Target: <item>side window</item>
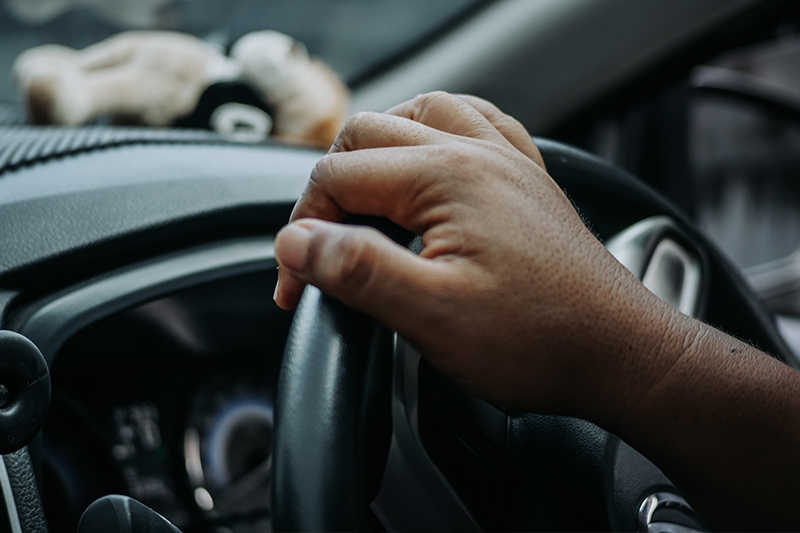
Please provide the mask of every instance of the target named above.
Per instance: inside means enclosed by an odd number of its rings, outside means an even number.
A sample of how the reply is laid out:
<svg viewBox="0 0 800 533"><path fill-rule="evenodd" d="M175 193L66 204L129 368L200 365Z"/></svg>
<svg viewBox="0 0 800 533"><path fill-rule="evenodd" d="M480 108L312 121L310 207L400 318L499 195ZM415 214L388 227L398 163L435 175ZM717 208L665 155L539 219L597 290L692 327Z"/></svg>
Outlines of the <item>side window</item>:
<svg viewBox="0 0 800 533"><path fill-rule="evenodd" d="M417 44L443 32L487 4L490 0L334 0L0 0L0 103L15 101L16 96L11 77L13 60L26 49L51 42L80 49L126 29L174 30L192 34L225 48L247 32L270 29L286 33L304 43L312 54L324 60L346 81L353 82L368 75L371 70Z"/></svg>
<svg viewBox="0 0 800 533"><path fill-rule="evenodd" d="M696 67L692 75L692 96L689 102L687 147L695 192L695 217L698 224L741 267L764 305L777 314L778 327L795 351L800 350L800 37L796 34L724 54L709 66Z"/></svg>
<svg viewBox="0 0 800 533"><path fill-rule="evenodd" d="M691 101L688 142L688 151L695 187L696 199L695 218L700 227L729 253L736 263L746 269L787 257L800 248L800 114L791 108L784 108L767 100L760 101L746 93L700 86Z"/></svg>
<svg viewBox="0 0 800 533"><path fill-rule="evenodd" d="M687 147L695 191L695 218L701 228L725 250L739 266L748 269L787 258L800 248L800 37L788 36L768 42L729 52L706 66L695 67L691 77L692 92L689 101Z"/></svg>
<svg viewBox="0 0 800 533"><path fill-rule="evenodd" d="M776 29L759 42L736 48L675 74L670 81L645 94L630 90L594 111L594 118L560 138L585 148L634 173L677 203L718 246L740 267L766 307L779 315L778 324L796 350L800 351L800 24Z"/></svg>
<svg viewBox="0 0 800 533"><path fill-rule="evenodd" d="M800 248L800 39L799 35L785 37L728 53L703 65L696 66L684 76L643 98L632 98L615 108L608 109L578 135L567 139L634 173L677 203L744 270L787 258Z"/></svg>

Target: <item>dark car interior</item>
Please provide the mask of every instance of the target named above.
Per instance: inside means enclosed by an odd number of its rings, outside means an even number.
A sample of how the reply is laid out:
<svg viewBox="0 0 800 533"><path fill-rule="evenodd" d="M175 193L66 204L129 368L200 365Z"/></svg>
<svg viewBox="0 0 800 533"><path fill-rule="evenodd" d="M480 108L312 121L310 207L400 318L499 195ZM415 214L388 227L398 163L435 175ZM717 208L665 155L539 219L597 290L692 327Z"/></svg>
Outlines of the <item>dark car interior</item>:
<svg viewBox="0 0 800 533"><path fill-rule="evenodd" d="M270 298L277 278L273 245L321 152L271 141L251 145L229 141L212 132L183 128L155 129L98 124L70 129L29 125L22 105L6 101L0 108L0 330L0 431L4 436L0 474L0 532L77 532L99 531L248 532L302 530L704 531L703 523L660 469L619 438L588 422L567 417L511 411L464 393L430 367L412 346L382 326L311 288L296 312L281 311ZM793 2L754 2L632 77L543 127L532 127L547 167L596 236L651 290L683 311L750 342L794 368L800 368L792 333L800 322L800 278L793 268L800 239L796 176L800 95L774 82L799 41L800 12ZM350 79L355 92L435 43L435 31ZM495 2L479 2L448 22L446 33L490 12ZM418 252L422 241L384 221L367 219L404 245ZM84 515L93 502L112 494L133 498L102 500Z"/></svg>

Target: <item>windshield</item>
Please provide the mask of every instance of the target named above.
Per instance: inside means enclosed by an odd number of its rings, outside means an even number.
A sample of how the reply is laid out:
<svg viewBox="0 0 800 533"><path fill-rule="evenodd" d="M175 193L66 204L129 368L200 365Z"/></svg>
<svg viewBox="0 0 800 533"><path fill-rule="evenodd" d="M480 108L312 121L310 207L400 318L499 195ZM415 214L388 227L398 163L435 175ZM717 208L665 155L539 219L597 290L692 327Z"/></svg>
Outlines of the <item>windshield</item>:
<svg viewBox="0 0 800 533"><path fill-rule="evenodd" d="M255 30L272 29L286 33L304 43L312 54L322 58L346 81L355 79L371 68L452 21L478 2L473 0L269 0L77 0L0 0L0 80L0 100L17 101L11 73L13 62L22 51L41 44L53 43L81 48L128 28L186 31L227 48L242 35Z"/></svg>

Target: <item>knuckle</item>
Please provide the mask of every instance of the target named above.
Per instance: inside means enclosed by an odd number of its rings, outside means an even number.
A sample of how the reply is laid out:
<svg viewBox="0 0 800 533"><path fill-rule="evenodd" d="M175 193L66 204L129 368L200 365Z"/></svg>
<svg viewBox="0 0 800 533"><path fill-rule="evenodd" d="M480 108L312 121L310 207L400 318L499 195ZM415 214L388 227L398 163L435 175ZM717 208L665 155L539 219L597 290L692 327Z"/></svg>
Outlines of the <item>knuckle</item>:
<svg viewBox="0 0 800 533"><path fill-rule="evenodd" d="M310 175L310 185L322 185L332 176L336 173L336 167L334 161L335 157L331 154L327 154L318 161L313 168Z"/></svg>
<svg viewBox="0 0 800 533"><path fill-rule="evenodd" d="M339 237L335 261L330 261L334 266L330 274L330 282L344 290L346 296L350 299L357 296L365 287L369 286L370 282L373 277L375 254L367 239L359 235L349 233Z"/></svg>
<svg viewBox="0 0 800 533"><path fill-rule="evenodd" d="M510 130L517 130L523 133L525 130L521 123L512 117L499 111L498 110L495 120L499 126L506 128Z"/></svg>
<svg viewBox="0 0 800 533"><path fill-rule="evenodd" d="M365 123L373 120L377 114L373 112L365 111L361 111L353 114L348 120L345 125L346 128L349 125L357 127L361 126Z"/></svg>
<svg viewBox="0 0 800 533"><path fill-rule="evenodd" d="M349 151L358 147L359 138L363 131L376 120L376 113L363 111L354 114L348 119L342 127L333 144L333 151Z"/></svg>
<svg viewBox="0 0 800 533"><path fill-rule="evenodd" d="M428 104L434 102L438 100L447 99L452 99L457 98L450 94L444 91L434 91L422 94L415 99L422 104Z"/></svg>
<svg viewBox="0 0 800 533"><path fill-rule="evenodd" d="M481 146L464 143L454 143L437 147L436 152L430 154L425 162L432 175L446 177L447 179L438 180L431 190L443 190L452 189L456 183L462 184L475 181L482 174L481 169L487 153Z"/></svg>
<svg viewBox="0 0 800 533"><path fill-rule="evenodd" d="M311 172L307 183L292 211L290 220L296 220L300 218L318 218L336 220L339 215L339 209L333 198L332 192L335 188L335 178L341 171L342 164L338 162L336 154L327 154L317 161Z"/></svg>
<svg viewBox="0 0 800 533"><path fill-rule="evenodd" d="M421 112L424 110L435 108L449 103L457 99L452 95L443 91L432 91L434 92L425 93L418 96L414 99L414 106Z"/></svg>
<svg viewBox="0 0 800 533"><path fill-rule="evenodd" d="M426 173L435 176L447 176L460 171L459 165L464 153L463 147L454 144L446 144L438 146L436 150L427 154L425 163Z"/></svg>
<svg viewBox="0 0 800 533"><path fill-rule="evenodd" d="M477 156L477 147L468 143L452 143L441 146L437 152L430 157L439 165L445 168L461 169L462 167L472 165L476 162Z"/></svg>

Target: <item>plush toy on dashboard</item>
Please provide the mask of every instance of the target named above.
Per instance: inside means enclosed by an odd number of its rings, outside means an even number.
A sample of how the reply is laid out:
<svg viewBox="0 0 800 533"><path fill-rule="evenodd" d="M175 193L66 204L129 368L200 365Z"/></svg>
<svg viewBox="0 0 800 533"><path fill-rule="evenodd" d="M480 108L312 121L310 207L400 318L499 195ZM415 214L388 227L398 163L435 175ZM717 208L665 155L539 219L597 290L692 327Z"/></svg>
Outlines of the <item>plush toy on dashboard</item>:
<svg viewBox="0 0 800 533"><path fill-rule="evenodd" d="M275 135L290 140L304 141L328 147L332 143L347 117L349 102L349 92L333 71L320 61L310 57L304 45L284 34L273 31L260 31L247 34L240 38L231 49L231 58L241 67L241 78L259 91L261 96L274 111Z"/></svg>
<svg viewBox="0 0 800 533"><path fill-rule="evenodd" d="M36 47L21 54L14 66L16 80L27 103L32 121L42 124L78 125L104 119L118 123L154 126L183 125L210 127L225 135L256 140L271 132L276 138L323 147L329 146L346 118L349 99L347 88L328 67L310 56L303 45L287 35L272 31L260 31L245 35L235 43L229 58L213 46L195 37L175 32L135 31L122 33L81 50L55 45Z"/></svg>

